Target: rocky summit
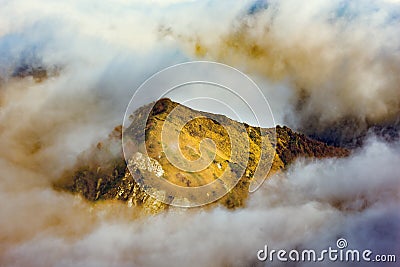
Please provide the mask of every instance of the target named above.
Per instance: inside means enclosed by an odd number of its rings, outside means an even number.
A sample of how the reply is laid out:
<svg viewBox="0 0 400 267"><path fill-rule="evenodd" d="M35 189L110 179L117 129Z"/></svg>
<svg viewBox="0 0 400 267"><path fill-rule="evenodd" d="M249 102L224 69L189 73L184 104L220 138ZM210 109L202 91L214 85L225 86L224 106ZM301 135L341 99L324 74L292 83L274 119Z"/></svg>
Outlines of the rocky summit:
<svg viewBox="0 0 400 267"><path fill-rule="evenodd" d="M294 132L289 127L263 128L255 127L235 121L225 116L198 111L167 99L161 99L156 102L142 107L135 111L130 117L130 125L124 131L124 142L130 142L130 146L125 146L125 151L131 147L138 151L130 153L126 163L122 150L122 126L116 127L107 138L81 154L74 168L65 172L55 185L57 189L69 191L81 195L90 201L99 201L113 199L127 202L128 207L135 206L143 208L146 212L156 213L170 207L147 194L142 185L137 182L151 174L157 177L162 177L174 184L184 187L193 187L205 185L217 179L227 170L234 175L236 170L242 167L244 171L240 173L239 182L223 197L211 204L219 204L231 209L244 206L249 193L249 188L256 170L266 176L285 170L288 166L298 158L309 158L344 157L351 153L347 149L328 145L322 142L311 139L302 134ZM179 132L179 150L185 158L192 162L200 158L202 154L214 153L215 155L210 164L205 168L196 172L185 172L173 165L166 152L167 146L162 145L162 132L167 125L165 121L169 121L168 130ZM205 138L212 139L214 146L204 144L202 149L200 144ZM139 140L144 140L146 154L141 152ZM147 116L144 129L141 129L139 120ZM233 146L232 139L237 140Z"/></svg>

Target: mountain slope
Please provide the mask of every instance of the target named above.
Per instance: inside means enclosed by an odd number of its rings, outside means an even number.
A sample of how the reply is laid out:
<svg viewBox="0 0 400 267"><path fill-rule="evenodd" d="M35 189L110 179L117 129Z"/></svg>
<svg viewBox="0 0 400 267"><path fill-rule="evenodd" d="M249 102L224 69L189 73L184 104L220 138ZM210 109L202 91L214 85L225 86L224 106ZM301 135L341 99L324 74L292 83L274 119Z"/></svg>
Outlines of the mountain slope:
<svg viewBox="0 0 400 267"><path fill-rule="evenodd" d="M173 183L185 187L199 186L207 184L218 178L224 171L229 170L235 176L235 170L244 165L245 170L236 186L216 202L230 208L236 208L244 205L248 195L248 190L257 166L261 168L270 169L264 163L272 162L271 171L264 175L269 175L285 168L296 159L300 157L318 158L347 156L350 152L344 148L333 147L321 142L313 140L302 134L296 133L287 127L276 126L276 141L273 137L274 129L262 129L237 122L222 115L212 114L191 109L167 99L160 99L157 103L148 105L138 109L131 117L131 125L126 129L124 137L127 133L134 148L138 146L137 140L144 139L148 157L141 154L135 154L130 164L134 164L131 168L136 179L129 172L123 156L121 147L122 127L116 127L107 140L101 142L91 149L82 154L75 168L66 172L56 185L57 188L81 194L90 201L113 199L127 201L129 206L139 206L152 213L165 209L169 206L148 195L136 181L152 172L162 172L163 177ZM161 142L161 131L166 124L166 120L171 120L172 130L179 131L179 145L183 155L190 160L198 159L202 153L199 143L205 138L211 138L215 144L215 157L212 162L207 168L195 173L183 172L172 164L165 154ZM146 124L146 131L140 128L138 121L147 114L149 114ZM229 136L241 141L234 145L240 148L233 148ZM267 152L264 158L260 159L262 147ZM214 149L209 146L204 145L205 153ZM236 154L233 160L231 154ZM179 125L184 125L181 129Z"/></svg>

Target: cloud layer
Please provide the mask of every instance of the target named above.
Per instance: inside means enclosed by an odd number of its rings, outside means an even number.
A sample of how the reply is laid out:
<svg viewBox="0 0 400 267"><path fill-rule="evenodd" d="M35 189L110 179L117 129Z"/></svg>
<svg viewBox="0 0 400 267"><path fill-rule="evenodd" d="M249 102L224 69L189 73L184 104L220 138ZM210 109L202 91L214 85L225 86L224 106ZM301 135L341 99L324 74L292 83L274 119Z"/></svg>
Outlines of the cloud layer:
<svg viewBox="0 0 400 267"><path fill-rule="evenodd" d="M224 62L243 69L289 87L288 92L282 93L286 98L281 109L286 111L283 121L311 135L335 142L346 142L365 133L368 128L374 125L398 125L400 113L400 82L398 74L400 70L400 8L398 4L379 1L313 1L306 4L294 1L260 1L250 4L230 22L228 27L217 26L210 32L209 24L215 21L192 25L192 21L176 25L166 27L165 34L180 41L186 50L196 56ZM277 86L266 83L264 88L272 103L275 99Z"/></svg>
<svg viewBox="0 0 400 267"><path fill-rule="evenodd" d="M122 1L91 4L82 0L60 3L49 1L29 4L24 1L1 2L0 21L0 203L0 265L13 266L247 266L257 263L256 252L266 244L278 248L310 247L321 248L334 245L338 237L345 237L351 246L372 248L376 253L398 253L399 227L399 143L388 144L372 138L352 156L346 159L313 162L299 161L286 173L271 178L261 189L251 196L248 207L234 211L219 209L172 210L159 216L143 217L138 210L117 202L90 204L76 196L53 190L52 183L64 169L71 167L80 153L109 133L122 119L125 108L135 89L148 77L163 67L197 58L204 58L226 62L244 71L257 80L266 93L278 121L318 135L347 120L362 130L373 124L397 124L400 102L399 5L391 2L331 1L316 1L306 5L296 1L267 1L208 1L204 2L182 1L156 2ZM60 70L38 84L32 77L18 78L13 76L15 69L25 64Z"/></svg>

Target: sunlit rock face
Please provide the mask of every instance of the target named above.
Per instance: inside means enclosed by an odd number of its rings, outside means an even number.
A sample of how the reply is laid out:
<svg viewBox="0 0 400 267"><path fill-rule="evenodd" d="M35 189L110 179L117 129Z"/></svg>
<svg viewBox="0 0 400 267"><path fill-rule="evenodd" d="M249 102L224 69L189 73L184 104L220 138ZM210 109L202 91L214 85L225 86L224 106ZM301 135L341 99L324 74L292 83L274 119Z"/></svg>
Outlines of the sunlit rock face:
<svg viewBox="0 0 400 267"><path fill-rule="evenodd" d="M206 113L194 110L167 99L162 99L152 105L152 109L149 113L149 106L145 106L137 110L133 115L131 125L126 129L133 137L145 134L142 130L136 128L135 118L140 118L149 114L145 132L147 155L137 152L130 158L125 161L122 151L122 126L116 127L109 137L81 155L74 168L65 172L63 176L56 184L57 188L79 194L91 201L101 201L113 199L127 202L128 207L137 206L150 213L156 213L168 208L169 206L157 200L163 198L162 192L158 192L157 198L151 197L137 181L151 175L166 179L181 186L197 186L209 183L224 171L228 166L234 168L235 164L229 157L231 149L226 130L217 122L222 120L226 126L239 129L241 124L222 115L211 114L215 119L200 117ZM260 145L265 144L268 150L268 155L273 158L272 167L264 172L266 176L284 169L297 159L301 157L305 158L344 157L350 154L347 149L330 146L324 143L313 140L286 127L276 126L276 141L272 142L271 134L274 129L262 129L244 124L246 130L245 134L249 141L247 165L242 177L232 190L213 204L220 204L231 209L244 206L249 195L249 185L252 180L254 172L260 161ZM206 137L211 138L216 145L216 156L208 168L192 175L180 171L169 162L162 150L160 132L168 115L177 106L181 106L183 114L178 114L175 120L179 120L186 115L195 118L187 123L181 132L179 141L182 153L189 158L199 157L199 152L192 148L198 148L201 140ZM265 138L266 142L262 143L260 138Z"/></svg>

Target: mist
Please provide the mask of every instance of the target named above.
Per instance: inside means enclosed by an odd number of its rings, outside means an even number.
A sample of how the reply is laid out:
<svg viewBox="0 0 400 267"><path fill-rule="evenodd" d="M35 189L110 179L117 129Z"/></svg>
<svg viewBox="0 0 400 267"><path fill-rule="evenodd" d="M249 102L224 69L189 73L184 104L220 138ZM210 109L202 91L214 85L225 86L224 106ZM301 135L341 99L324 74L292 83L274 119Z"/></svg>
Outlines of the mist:
<svg viewBox="0 0 400 267"><path fill-rule="evenodd" d="M345 237L352 248L370 248L374 253L399 254L400 216L398 210L400 194L400 144L395 141L390 143L367 131L374 126L398 128L400 107L400 39L400 5L394 1L314 1L307 6L296 1L236 1L209 1L205 2L177 1L128 2L124 1L93 3L75 0L67 3L12 1L1 1L0 18L0 215L0 266L248 266L265 264L257 261L257 251L267 245L276 248L324 248L335 245L337 238ZM91 203L76 195L55 190L53 184L63 171L73 167L80 154L108 135L116 125L121 124L126 106L137 87L155 72L170 65L196 59L214 60L232 65L254 78L266 94L277 122L291 126L307 134L334 142L349 141L361 135L368 136L362 145L347 158L312 161L300 159L285 172L274 175L257 191L250 195L247 206L233 211L220 207L209 209L172 209L154 216L143 215L136 207L127 208L126 203L110 201ZM48 70L48 77L39 83L32 76L16 77L14 72L23 65L43 67Z"/></svg>
<svg viewBox="0 0 400 267"><path fill-rule="evenodd" d="M55 191L45 187L26 186L15 190L2 186L2 202L9 204L2 208L2 262L7 265L20 266L172 266L189 264L195 266L247 266L256 262L256 253L266 245L275 248L321 248L334 247L337 238L345 236L351 247L359 249L371 249L376 253L398 253L400 249L398 245L400 222L398 211L400 182L398 178L400 154L398 149L400 144L390 147L384 143L372 138L366 147L346 159L330 159L308 162L300 160L285 173L273 176L252 196L246 208L232 211L217 207L210 210L194 209L173 209L161 214L149 217L137 215L138 211L120 203L109 203L89 204L78 197ZM27 173L31 178L39 178Z"/></svg>
<svg viewBox="0 0 400 267"><path fill-rule="evenodd" d="M266 95L274 103L277 90L283 91L280 97L286 101L277 104L282 106L278 115L284 123L307 134L335 144L346 144L361 136L366 136L369 128L379 126L383 128L392 127L398 130L400 109L400 90L399 86L400 56L399 52L400 36L400 6L393 1L313 1L307 4L295 1L256 1L250 4L226 27L213 27L212 33L208 34L209 24L194 24L192 19L185 23L165 27L164 34L180 41L183 48L193 55L202 58L220 61L243 69L257 76L267 77L267 82L263 84ZM283 85L290 90L279 89Z"/></svg>

